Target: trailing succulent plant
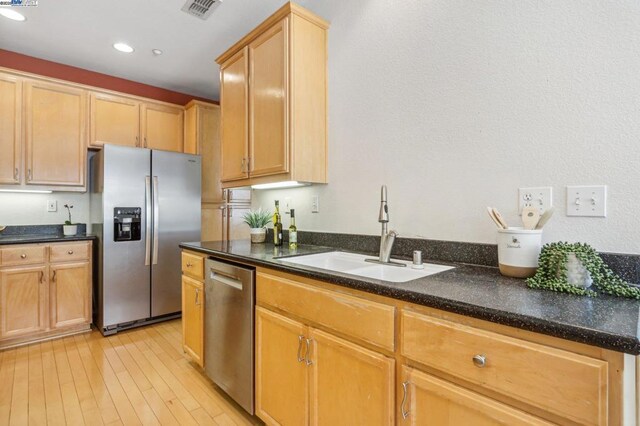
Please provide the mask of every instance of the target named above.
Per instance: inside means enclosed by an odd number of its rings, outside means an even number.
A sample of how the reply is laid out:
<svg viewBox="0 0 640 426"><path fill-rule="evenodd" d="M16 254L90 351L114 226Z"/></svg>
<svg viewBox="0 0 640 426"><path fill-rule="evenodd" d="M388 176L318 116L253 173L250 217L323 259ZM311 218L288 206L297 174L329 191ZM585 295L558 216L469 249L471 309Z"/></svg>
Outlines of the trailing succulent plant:
<svg viewBox="0 0 640 426"><path fill-rule="evenodd" d="M539 258L539 265L535 276L526 280L528 287L548 290L592 297L597 296L597 292L572 285L567 280L567 263L569 253L574 253L590 274L595 287L602 293L636 299L640 299L640 288L625 281L615 274L602 260L598 253L589 244L560 242L556 242L544 245Z"/></svg>
<svg viewBox="0 0 640 426"><path fill-rule="evenodd" d="M245 223L251 227L249 228L263 228L272 221L272 215L270 211L259 208L258 210L253 210L248 212L244 214L243 218Z"/></svg>

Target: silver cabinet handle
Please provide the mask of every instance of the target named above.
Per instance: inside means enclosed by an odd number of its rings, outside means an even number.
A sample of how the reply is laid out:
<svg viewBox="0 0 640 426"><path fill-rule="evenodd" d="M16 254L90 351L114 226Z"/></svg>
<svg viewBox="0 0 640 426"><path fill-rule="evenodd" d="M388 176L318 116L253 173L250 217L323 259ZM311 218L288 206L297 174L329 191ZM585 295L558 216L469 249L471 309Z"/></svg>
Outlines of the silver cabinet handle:
<svg viewBox="0 0 640 426"><path fill-rule="evenodd" d="M27 255L23 253L24 254L22 254L19 256L23 259L26 259L27 257Z"/></svg>
<svg viewBox="0 0 640 426"><path fill-rule="evenodd" d="M144 141L144 147L147 148L147 139L145 136Z"/></svg>
<svg viewBox="0 0 640 426"><path fill-rule="evenodd" d="M243 172L244 174L245 170L246 158L243 157L241 164L241 172Z"/></svg>
<svg viewBox="0 0 640 426"><path fill-rule="evenodd" d="M302 343L304 339L304 337L303 335L299 335L298 338L299 341L297 355L297 360L298 362L302 362L305 360L301 353L302 351Z"/></svg>
<svg viewBox="0 0 640 426"><path fill-rule="evenodd" d="M28 168L27 179L29 181L33 180L32 179L32 173L30 168Z"/></svg>
<svg viewBox="0 0 640 426"><path fill-rule="evenodd" d="M135 146L138 147L139 147L139 139L137 135L135 138Z"/></svg>
<svg viewBox="0 0 640 426"><path fill-rule="evenodd" d="M306 343L305 363L308 367L309 366L313 364L313 362L310 358L311 351L311 347L312 339L308 338L305 339Z"/></svg>
<svg viewBox="0 0 640 426"><path fill-rule="evenodd" d="M73 255L74 253L74 251L73 250L69 250L68 253L69 255Z"/></svg>
<svg viewBox="0 0 640 426"><path fill-rule="evenodd" d="M483 355L482 355L476 354L478 355L474 355L472 359L475 366L479 368L484 368L486 365L486 357Z"/></svg>
<svg viewBox="0 0 640 426"><path fill-rule="evenodd" d="M19 174L19 169L17 168L15 168L14 175L14 180L16 180L17 182Z"/></svg>
<svg viewBox="0 0 640 426"><path fill-rule="evenodd" d="M405 403L407 402L408 396L408 387L410 383L409 381L406 381L402 383L403 391L403 396L401 404L401 412L403 419L407 419L410 415L410 411L405 411Z"/></svg>
<svg viewBox="0 0 640 426"><path fill-rule="evenodd" d="M198 306L202 304L199 301L199 295L200 289L196 289L195 296L195 305Z"/></svg>

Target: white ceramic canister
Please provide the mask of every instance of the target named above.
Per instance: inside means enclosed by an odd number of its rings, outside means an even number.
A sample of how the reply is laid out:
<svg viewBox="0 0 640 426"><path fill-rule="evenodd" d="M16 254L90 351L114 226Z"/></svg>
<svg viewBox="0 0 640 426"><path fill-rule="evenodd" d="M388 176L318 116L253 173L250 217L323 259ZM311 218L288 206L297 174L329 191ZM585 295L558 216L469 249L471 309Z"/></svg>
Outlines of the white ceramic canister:
<svg viewBox="0 0 640 426"><path fill-rule="evenodd" d="M498 229L498 252L499 268L501 273L506 276L521 278L532 277L535 273L538 266L538 260L542 246L542 230L526 230L522 228Z"/></svg>

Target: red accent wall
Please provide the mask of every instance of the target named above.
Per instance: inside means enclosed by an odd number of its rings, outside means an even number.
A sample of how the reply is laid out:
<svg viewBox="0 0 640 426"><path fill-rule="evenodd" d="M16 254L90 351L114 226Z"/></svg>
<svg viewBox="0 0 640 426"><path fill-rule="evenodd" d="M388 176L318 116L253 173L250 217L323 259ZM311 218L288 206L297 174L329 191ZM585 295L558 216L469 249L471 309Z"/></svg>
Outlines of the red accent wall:
<svg viewBox="0 0 640 426"><path fill-rule="evenodd" d="M215 103L219 102L136 82L88 70L41 59L6 50L0 49L0 67L4 67L49 77L92 86L162 101L171 103L184 105L193 99Z"/></svg>

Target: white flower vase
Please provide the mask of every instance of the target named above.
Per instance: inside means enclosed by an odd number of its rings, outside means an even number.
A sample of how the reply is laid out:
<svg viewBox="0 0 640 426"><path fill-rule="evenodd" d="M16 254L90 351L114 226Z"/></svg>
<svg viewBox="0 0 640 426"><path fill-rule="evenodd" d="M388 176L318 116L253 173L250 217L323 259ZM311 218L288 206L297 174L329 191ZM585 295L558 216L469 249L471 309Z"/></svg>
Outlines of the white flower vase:
<svg viewBox="0 0 640 426"><path fill-rule="evenodd" d="M583 264L577 257L575 253L567 253L567 262L566 266L567 274L567 282L571 285L582 288L587 289L593 284L593 280L589 272Z"/></svg>
<svg viewBox="0 0 640 426"><path fill-rule="evenodd" d="M63 225L63 232L64 236L75 236L77 233L77 225Z"/></svg>
<svg viewBox="0 0 640 426"><path fill-rule="evenodd" d="M250 232L251 242L254 243L264 243L266 239L266 228L250 228Z"/></svg>

